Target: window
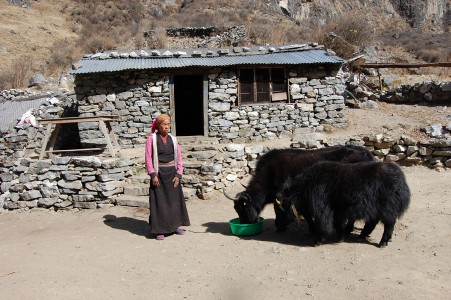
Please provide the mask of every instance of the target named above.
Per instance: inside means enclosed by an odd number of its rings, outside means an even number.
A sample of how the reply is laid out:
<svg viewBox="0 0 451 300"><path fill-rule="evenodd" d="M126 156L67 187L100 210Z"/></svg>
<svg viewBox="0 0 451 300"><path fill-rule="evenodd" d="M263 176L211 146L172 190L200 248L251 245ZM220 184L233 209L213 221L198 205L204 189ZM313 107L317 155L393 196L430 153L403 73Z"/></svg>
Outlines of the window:
<svg viewBox="0 0 451 300"><path fill-rule="evenodd" d="M268 103L276 101L288 101L287 92L287 83L285 73L285 69L281 68L244 68L239 70L239 99L241 104L262 103Z"/></svg>

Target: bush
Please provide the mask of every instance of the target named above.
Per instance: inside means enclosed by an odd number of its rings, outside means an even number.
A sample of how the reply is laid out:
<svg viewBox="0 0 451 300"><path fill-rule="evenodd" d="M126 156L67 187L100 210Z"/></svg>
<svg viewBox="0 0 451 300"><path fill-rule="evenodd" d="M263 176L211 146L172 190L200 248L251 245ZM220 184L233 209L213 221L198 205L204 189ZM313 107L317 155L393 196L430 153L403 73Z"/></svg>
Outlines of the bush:
<svg viewBox="0 0 451 300"><path fill-rule="evenodd" d="M334 50L338 55L347 58L351 58L365 46L371 43L373 39L374 33L370 23L362 12L351 12L331 19L323 26L312 33L315 40L322 44L327 48Z"/></svg>
<svg viewBox="0 0 451 300"><path fill-rule="evenodd" d="M446 62L450 61L449 39L451 41L451 33L448 32L436 34L432 34L429 32L423 32L420 30L408 30L410 31L397 32L393 33L393 31L387 32L384 33L384 42L393 46L401 46L406 50L414 54L419 59L421 59L427 62Z"/></svg>
<svg viewBox="0 0 451 300"><path fill-rule="evenodd" d="M0 89L13 89L28 86L28 81L32 73L33 64L33 60L31 56L26 56L21 58L14 60L10 66L10 68L5 70L0 76Z"/></svg>

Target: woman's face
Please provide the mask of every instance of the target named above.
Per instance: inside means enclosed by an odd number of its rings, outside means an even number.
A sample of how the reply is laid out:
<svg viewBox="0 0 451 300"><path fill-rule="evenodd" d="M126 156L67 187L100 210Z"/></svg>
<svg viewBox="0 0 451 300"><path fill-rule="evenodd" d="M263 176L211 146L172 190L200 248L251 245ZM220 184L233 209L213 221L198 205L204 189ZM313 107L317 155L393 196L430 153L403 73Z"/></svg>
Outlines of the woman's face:
<svg viewBox="0 0 451 300"><path fill-rule="evenodd" d="M171 123L169 119L168 120L164 120L158 127L158 130L160 134L165 135L169 133L170 131Z"/></svg>

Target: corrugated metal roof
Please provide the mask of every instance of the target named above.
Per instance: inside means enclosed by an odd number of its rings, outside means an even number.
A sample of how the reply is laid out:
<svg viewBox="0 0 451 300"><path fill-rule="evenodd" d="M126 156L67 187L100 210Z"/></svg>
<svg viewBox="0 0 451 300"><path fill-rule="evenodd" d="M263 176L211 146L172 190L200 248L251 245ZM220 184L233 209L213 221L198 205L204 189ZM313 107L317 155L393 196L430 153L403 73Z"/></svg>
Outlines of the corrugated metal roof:
<svg viewBox="0 0 451 300"><path fill-rule="evenodd" d="M4 132L14 127L21 118L23 114L27 112L28 110L33 109L38 110L41 105L46 101L46 97L32 100L22 100L18 101L12 100L8 100L0 104L0 131Z"/></svg>
<svg viewBox="0 0 451 300"><path fill-rule="evenodd" d="M103 72L115 72L127 70L160 69L171 69L193 67L221 67L251 65L284 65L321 64L340 64L346 61L338 56L328 55L327 51L322 50L309 50L260 54L247 54L235 55L237 54L218 56L206 57L157 57L121 58L105 58L107 59L92 58L82 59L79 63L80 67L70 72L72 74L85 74Z"/></svg>

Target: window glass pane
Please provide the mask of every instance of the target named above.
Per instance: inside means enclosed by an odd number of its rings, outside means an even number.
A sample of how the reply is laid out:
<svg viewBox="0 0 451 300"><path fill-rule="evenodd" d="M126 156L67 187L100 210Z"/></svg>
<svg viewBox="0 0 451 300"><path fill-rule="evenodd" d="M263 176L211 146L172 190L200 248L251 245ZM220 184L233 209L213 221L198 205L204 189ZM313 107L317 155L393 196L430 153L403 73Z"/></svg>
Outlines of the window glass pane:
<svg viewBox="0 0 451 300"><path fill-rule="evenodd" d="M241 92L241 102L253 102L254 95L253 90L253 82L241 82L240 86Z"/></svg>
<svg viewBox="0 0 451 300"><path fill-rule="evenodd" d="M271 69L271 77L273 85L273 92L286 92L287 86L286 88L285 74L284 69L280 68L274 68L276 69Z"/></svg>
<svg viewBox="0 0 451 300"><path fill-rule="evenodd" d="M253 69L241 69L240 72L240 81L243 82L253 82L254 80L254 76Z"/></svg>
<svg viewBox="0 0 451 300"><path fill-rule="evenodd" d="M270 69L264 68L260 68L255 70L256 83L257 95L257 102L269 102L270 100Z"/></svg>
<svg viewBox="0 0 451 300"><path fill-rule="evenodd" d="M269 81L269 69L265 69L267 68L263 69L256 69L255 71L256 81L258 82L265 81Z"/></svg>
<svg viewBox="0 0 451 300"><path fill-rule="evenodd" d="M285 73L283 68L273 68L275 69L271 69L272 76L271 77L273 82L277 83L281 83L285 81Z"/></svg>

